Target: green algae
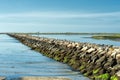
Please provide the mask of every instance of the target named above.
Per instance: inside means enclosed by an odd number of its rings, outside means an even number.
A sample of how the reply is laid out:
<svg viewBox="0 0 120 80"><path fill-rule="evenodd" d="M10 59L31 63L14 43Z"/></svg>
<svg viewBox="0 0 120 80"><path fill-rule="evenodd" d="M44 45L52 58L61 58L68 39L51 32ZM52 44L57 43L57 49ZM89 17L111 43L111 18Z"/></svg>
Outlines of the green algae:
<svg viewBox="0 0 120 80"><path fill-rule="evenodd" d="M106 74L102 74L98 76L95 76L95 79L100 80L110 80L110 76L109 73L104 73Z"/></svg>
<svg viewBox="0 0 120 80"><path fill-rule="evenodd" d="M68 57L64 57L64 58L63 62L66 63L68 62Z"/></svg>
<svg viewBox="0 0 120 80"><path fill-rule="evenodd" d="M79 69L81 70L85 68L84 64L83 66L82 64Z"/></svg>
<svg viewBox="0 0 120 80"><path fill-rule="evenodd" d="M61 59L57 56L56 56L53 58L57 61L59 61Z"/></svg>
<svg viewBox="0 0 120 80"><path fill-rule="evenodd" d="M88 73L85 73L82 75L87 76L88 76Z"/></svg>
<svg viewBox="0 0 120 80"><path fill-rule="evenodd" d="M97 70L93 70L93 74L97 74L99 71L99 69L95 69Z"/></svg>
<svg viewBox="0 0 120 80"><path fill-rule="evenodd" d="M110 80L120 80L114 75L110 77Z"/></svg>
<svg viewBox="0 0 120 80"><path fill-rule="evenodd" d="M73 64L75 64L75 60L73 59L71 59L70 62L71 66Z"/></svg>

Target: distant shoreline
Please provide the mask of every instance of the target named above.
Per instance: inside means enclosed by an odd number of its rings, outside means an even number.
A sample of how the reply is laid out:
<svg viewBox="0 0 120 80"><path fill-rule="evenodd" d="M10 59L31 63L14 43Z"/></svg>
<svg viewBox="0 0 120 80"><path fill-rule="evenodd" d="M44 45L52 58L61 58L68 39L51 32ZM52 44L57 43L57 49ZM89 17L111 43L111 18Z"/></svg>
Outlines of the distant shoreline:
<svg viewBox="0 0 120 80"><path fill-rule="evenodd" d="M91 35L90 39L91 38L101 40L106 40L106 39L114 41L119 41L120 43L120 33L85 33L71 32L43 32L45 33L41 32L30 32L28 33L18 33L16 34L21 34L34 35L39 35L37 36L42 35ZM10 34L8 33L0 33L1 34Z"/></svg>
<svg viewBox="0 0 120 80"><path fill-rule="evenodd" d="M92 33L82 32L84 33L76 32L4 32L6 33L2 32L4 33L1 32L0 34L6 34L11 33L24 34L36 34L37 35L38 34L43 35L41 34L48 35L120 35L120 33L98 33L90 32Z"/></svg>
<svg viewBox="0 0 120 80"><path fill-rule="evenodd" d="M106 40L106 39L115 41L119 41L120 43L120 35L101 35L97 36L92 36L92 38L100 40Z"/></svg>
<svg viewBox="0 0 120 80"><path fill-rule="evenodd" d="M91 39L92 38L95 39L106 40L106 39L114 41L120 41L120 33L75 33L68 32L64 33L29 33L27 34L40 35L92 35Z"/></svg>
<svg viewBox="0 0 120 80"><path fill-rule="evenodd" d="M54 32L56 33L52 32L32 32L28 33L22 33L24 34L28 34L41 35L120 35L120 33L83 33L71 32ZM20 34L22 34L21 32Z"/></svg>

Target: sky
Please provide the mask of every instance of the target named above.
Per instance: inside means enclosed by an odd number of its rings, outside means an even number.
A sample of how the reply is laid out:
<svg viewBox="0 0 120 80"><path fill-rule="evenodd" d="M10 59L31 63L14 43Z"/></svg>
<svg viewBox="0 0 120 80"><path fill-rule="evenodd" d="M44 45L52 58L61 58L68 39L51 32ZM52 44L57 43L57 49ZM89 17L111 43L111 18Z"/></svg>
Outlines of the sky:
<svg viewBox="0 0 120 80"><path fill-rule="evenodd" d="M0 32L100 32L119 33L120 31L120 0L0 0Z"/></svg>

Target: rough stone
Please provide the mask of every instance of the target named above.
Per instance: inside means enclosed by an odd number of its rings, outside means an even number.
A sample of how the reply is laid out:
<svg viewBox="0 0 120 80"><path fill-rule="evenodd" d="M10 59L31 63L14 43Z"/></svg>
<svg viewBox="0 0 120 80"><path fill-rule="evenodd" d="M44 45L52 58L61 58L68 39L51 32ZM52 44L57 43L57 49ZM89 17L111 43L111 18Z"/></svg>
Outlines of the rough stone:
<svg viewBox="0 0 120 80"><path fill-rule="evenodd" d="M120 69L116 74L120 79Z"/></svg>
<svg viewBox="0 0 120 80"><path fill-rule="evenodd" d="M3 77L0 77L0 80L5 80L7 78Z"/></svg>

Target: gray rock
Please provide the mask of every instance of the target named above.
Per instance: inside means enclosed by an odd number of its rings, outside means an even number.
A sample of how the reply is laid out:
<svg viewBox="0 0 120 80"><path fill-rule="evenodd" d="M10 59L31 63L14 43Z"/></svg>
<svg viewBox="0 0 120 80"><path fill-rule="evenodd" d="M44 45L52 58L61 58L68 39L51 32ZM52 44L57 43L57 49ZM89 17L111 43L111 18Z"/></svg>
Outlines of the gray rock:
<svg viewBox="0 0 120 80"><path fill-rule="evenodd" d="M5 80L7 78L3 77L0 77L0 80Z"/></svg>

